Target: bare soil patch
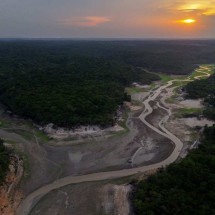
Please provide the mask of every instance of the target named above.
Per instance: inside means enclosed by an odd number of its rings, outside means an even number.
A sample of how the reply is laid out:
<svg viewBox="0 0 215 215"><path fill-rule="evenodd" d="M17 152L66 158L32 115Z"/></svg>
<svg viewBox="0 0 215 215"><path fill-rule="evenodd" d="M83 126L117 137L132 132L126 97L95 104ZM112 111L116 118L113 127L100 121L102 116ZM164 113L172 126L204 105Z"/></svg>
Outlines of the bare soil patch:
<svg viewBox="0 0 215 215"><path fill-rule="evenodd" d="M120 185L114 184L108 181L101 181L103 182L91 183L93 182L79 184L75 185L70 185L57 190L51 192L42 198L40 202L34 207L30 214L31 215L37 215L41 214L46 215L69 215L73 214L77 215L81 215L85 214L90 215L99 215L103 214L108 215L129 215L130 211L129 196L131 189L131 185Z"/></svg>

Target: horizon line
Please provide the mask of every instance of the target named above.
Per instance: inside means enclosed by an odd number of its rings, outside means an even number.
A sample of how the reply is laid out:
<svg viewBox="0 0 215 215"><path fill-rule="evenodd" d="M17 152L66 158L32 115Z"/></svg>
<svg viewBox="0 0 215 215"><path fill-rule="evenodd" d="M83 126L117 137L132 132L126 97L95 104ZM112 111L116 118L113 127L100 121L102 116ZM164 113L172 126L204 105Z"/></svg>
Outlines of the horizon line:
<svg viewBox="0 0 215 215"><path fill-rule="evenodd" d="M142 41L151 40L188 40L215 40L215 38L207 37L209 38L204 37L206 38L195 37L191 38L186 37L172 38L164 37L158 38L160 37L156 37L148 38L150 37L145 38L137 37L0 37L0 40L106 40L104 41L109 40L144 40Z"/></svg>

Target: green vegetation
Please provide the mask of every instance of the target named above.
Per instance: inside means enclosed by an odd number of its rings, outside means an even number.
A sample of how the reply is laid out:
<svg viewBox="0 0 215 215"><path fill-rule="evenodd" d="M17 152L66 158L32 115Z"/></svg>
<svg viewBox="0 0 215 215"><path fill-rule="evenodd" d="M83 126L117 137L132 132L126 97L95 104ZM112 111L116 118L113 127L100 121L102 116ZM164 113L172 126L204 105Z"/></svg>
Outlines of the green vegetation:
<svg viewBox="0 0 215 215"><path fill-rule="evenodd" d="M28 140L32 140L33 136L32 136L31 132L21 129L12 129L8 130L8 132L15 133L21 136L25 139Z"/></svg>
<svg viewBox="0 0 215 215"><path fill-rule="evenodd" d="M181 87L185 85L191 81L180 81L180 79L178 79L178 81L173 82L173 85L171 86L174 86L178 88L179 87ZM187 77L185 77L181 80L183 80Z"/></svg>
<svg viewBox="0 0 215 215"><path fill-rule="evenodd" d="M139 93L144 91L145 90L139 87L134 87L136 86L132 87L127 87L126 89L126 93L129 95L136 93Z"/></svg>
<svg viewBox="0 0 215 215"><path fill-rule="evenodd" d="M10 127L11 123L6 120L1 118L0 121L0 128L5 128Z"/></svg>
<svg viewBox="0 0 215 215"><path fill-rule="evenodd" d="M3 144L4 142L1 138L0 140L0 185L3 182L5 177L8 170L10 159L10 152Z"/></svg>
<svg viewBox="0 0 215 215"><path fill-rule="evenodd" d="M160 77L162 82L164 82L164 83L169 81L173 79L170 75L164 74L158 74Z"/></svg>
<svg viewBox="0 0 215 215"><path fill-rule="evenodd" d="M214 192L215 194L215 189L213 185L215 182L215 172L214 168L215 164L215 144L214 140L215 136L215 125L212 127L206 128L204 132L204 137L201 142L202 142L198 149L192 150L188 156L179 163L172 164L165 169L161 169L158 173L150 177L145 181L138 183L134 196L133 204L137 215L172 215L172 214L176 215L183 214L187 215L192 214L200 215L207 214L215 214L215 207L214 203L215 199ZM184 87L187 93L187 97L195 99L200 98L204 98L207 108L203 113L211 119L215 119L215 74L210 77L202 80L198 80L188 83L188 85ZM198 115L201 113L201 109L195 108L184 108L179 110L178 114L181 116L189 116ZM197 76L196 74L191 76L193 77Z"/></svg>
<svg viewBox="0 0 215 215"><path fill-rule="evenodd" d="M1 83L0 90L0 101L6 105L13 113L20 115L26 118L30 118L40 124L53 123L60 126L70 127L85 124L98 124L104 126L113 123L114 113L123 100L129 100L129 96L124 93L124 89L135 81L141 84L149 84L153 81L159 79L157 75L145 72L142 68L161 73L164 72L170 74L187 74L200 64L215 62L215 43L212 41L76 41L67 40L57 41L36 41L12 40L10 41L0 41L0 79ZM165 75L161 75L164 82L168 80L172 77ZM130 91L137 92L140 90L135 88Z"/></svg>
<svg viewBox="0 0 215 215"><path fill-rule="evenodd" d="M202 113L202 109L200 108L181 108L177 111L176 116L179 117L191 117L198 116Z"/></svg>
<svg viewBox="0 0 215 215"><path fill-rule="evenodd" d="M190 76L191 79L196 80L193 78L195 78L200 75L202 75L202 72L206 72L211 75L214 74L214 69L215 69L214 65L201 65L204 67L198 68L195 70L194 71ZM204 79L206 78L201 78Z"/></svg>
<svg viewBox="0 0 215 215"><path fill-rule="evenodd" d="M51 138L47 136L44 132L37 130L34 131L35 136L44 142L48 142L50 139Z"/></svg>
<svg viewBox="0 0 215 215"><path fill-rule="evenodd" d="M186 92L188 93L187 97L190 98L196 99L200 98L204 98L213 96L213 95L215 91L215 75L213 75L207 79L203 80L197 80L188 84L185 88Z"/></svg>
<svg viewBox="0 0 215 215"><path fill-rule="evenodd" d="M202 46L194 46L195 41L176 41L172 42L164 41L155 42L145 41L105 41L69 41L4 41L0 42L0 53L1 57L0 72L0 79L2 83L0 89L0 99L10 109L14 112L27 118L31 118L40 123L45 123L52 122L58 125L67 126L71 126L79 124L99 124L104 125L112 123L113 114L117 106L121 103L124 98L129 99L124 93L124 87L129 86L132 81L139 81L147 84L154 80L159 80L154 74L146 73L142 70L134 70L129 66L125 66L124 63L134 66L142 67L154 71L182 74L187 73L193 68L194 63L204 63L207 61L213 61L212 54L215 50L212 41L206 42L198 41ZM163 75L163 81L168 80L170 77ZM109 63L114 60L120 63Z"/></svg>
<svg viewBox="0 0 215 215"><path fill-rule="evenodd" d="M190 98L194 99L203 98L206 105L206 109L203 112L204 115L209 118L215 120L215 74L213 74L213 75L206 79L202 80L197 80L188 84L185 88L185 90L187 93L187 97Z"/></svg>
<svg viewBox="0 0 215 215"><path fill-rule="evenodd" d="M26 154L22 154L22 156L24 167L24 176L23 180L27 180L30 175L31 168L30 167L29 159L27 155Z"/></svg>
<svg viewBox="0 0 215 215"><path fill-rule="evenodd" d="M25 40L27 41L21 40L20 41L13 40L9 41L0 41L0 54L1 58L9 55L14 59L22 58L23 54L25 54L27 59L35 58L39 54L42 58L48 51L51 56L79 56L94 57L121 62L134 66L142 67L151 71L162 72L170 74L188 74L200 64L209 64L215 62L215 43L213 40L209 41L197 40L180 40L170 41L166 40L160 41L139 41L132 40L130 41L102 41L64 40Z"/></svg>
<svg viewBox="0 0 215 215"><path fill-rule="evenodd" d="M209 128L205 129L204 134L205 137L198 149L193 150L186 158L179 163L172 164L165 169L161 169L158 173L150 177L145 181L141 181L137 186L137 188L134 194L134 201L133 199L136 215L187 215L194 214L196 215L215 214L215 186L214 188L215 180L215 144L214 140L215 134L215 126Z"/></svg>
<svg viewBox="0 0 215 215"><path fill-rule="evenodd" d="M95 58L79 57L74 57L62 54L58 52L54 54L45 48L41 52L37 53L35 49L31 49L28 47L22 47L22 52L18 55L14 55L13 51L3 56L0 68L0 79L1 83L0 90L0 100L5 105L14 113L22 116L26 118L30 118L40 124L54 123L56 125L70 127L78 125L95 124L103 126L112 124L115 112L119 105L125 100L130 100L130 97L124 91L125 87L129 86L132 82L137 81L141 84L148 84L155 80L159 80L159 77L153 74L149 74L139 69L135 69L122 63L112 62L105 60ZM29 53L33 56L29 59Z"/></svg>

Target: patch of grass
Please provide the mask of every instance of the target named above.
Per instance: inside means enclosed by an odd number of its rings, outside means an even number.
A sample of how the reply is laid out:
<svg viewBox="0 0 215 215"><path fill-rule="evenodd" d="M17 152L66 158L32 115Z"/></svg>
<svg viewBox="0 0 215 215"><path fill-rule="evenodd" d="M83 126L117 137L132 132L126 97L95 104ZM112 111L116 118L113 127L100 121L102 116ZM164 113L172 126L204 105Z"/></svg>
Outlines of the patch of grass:
<svg viewBox="0 0 215 215"><path fill-rule="evenodd" d="M118 125L122 127L127 131L129 130L127 126L126 125L126 121L128 120L124 120L120 122L118 122ZM123 130L122 132L124 132ZM118 131L117 133L119 133Z"/></svg>
<svg viewBox="0 0 215 215"><path fill-rule="evenodd" d="M164 74L158 74L161 79L161 81L165 83L173 79L170 75Z"/></svg>
<svg viewBox="0 0 215 215"><path fill-rule="evenodd" d="M33 136L32 138L32 133L28 131L22 129L18 129L12 128L13 129L7 128L4 129L8 131L7 132L11 133L15 133L21 136L25 139L28 140L32 140Z"/></svg>
<svg viewBox="0 0 215 215"><path fill-rule="evenodd" d="M214 70L215 66L213 65L203 65L202 64L203 68L201 67L195 70L190 76L194 81L196 79L194 78L202 74L201 71L204 72L206 72L210 74L210 75L214 74ZM206 77L202 77L201 79L208 78Z"/></svg>
<svg viewBox="0 0 215 215"><path fill-rule="evenodd" d="M178 90L178 88L175 88L173 91L174 94L170 97L168 97L165 101L168 103L172 103L170 104L177 102L175 101L180 95L180 94Z"/></svg>
<svg viewBox="0 0 215 215"><path fill-rule="evenodd" d="M149 90L150 90L156 87L156 84L154 83L152 83L149 87L148 91Z"/></svg>
<svg viewBox="0 0 215 215"><path fill-rule="evenodd" d="M202 73L200 71L209 73L211 75L213 74L215 69L215 65L201 65L205 67L205 69L201 67L195 70L191 75L187 77L185 76L177 78L177 81L174 81L172 86L177 88L176 89L177 91L178 88L186 85L190 82L194 81L195 79L195 77L200 76ZM173 96L167 99L166 101L169 103L173 103L175 102L175 98L178 96L174 95ZM189 77L192 79L189 81L184 81L184 80ZM204 77L201 79L203 79L208 77ZM165 74L164 76L164 81L165 79ZM175 90L175 92L176 94L177 92Z"/></svg>
<svg viewBox="0 0 215 215"><path fill-rule="evenodd" d="M33 133L37 136L37 138L43 141L44 142L48 142L50 139L51 138L47 136L44 132L37 130Z"/></svg>
<svg viewBox="0 0 215 215"><path fill-rule="evenodd" d="M28 157L26 154L22 153L23 162L24 166L24 175L23 180L27 180L30 175L30 165Z"/></svg>
<svg viewBox="0 0 215 215"><path fill-rule="evenodd" d="M127 127L127 129L120 131L116 131L114 134L109 137L109 139L113 138L114 137L120 137L128 133L129 129Z"/></svg>
<svg viewBox="0 0 215 215"><path fill-rule="evenodd" d="M170 104L175 103L175 99L179 96L177 95L173 95L165 100L167 103L172 103Z"/></svg>
<svg viewBox="0 0 215 215"><path fill-rule="evenodd" d="M136 93L144 92L146 90L144 88L136 87L128 87L128 89L127 87L125 91L130 95Z"/></svg>
<svg viewBox="0 0 215 215"><path fill-rule="evenodd" d="M6 128L10 126L11 124L11 123L3 119L0 119L0 128Z"/></svg>
<svg viewBox="0 0 215 215"><path fill-rule="evenodd" d="M178 81L173 82L173 86L178 87L184 86L185 85L194 80L195 80L195 77L202 75L201 71L204 72L206 72L210 74L210 75L214 74L215 66L213 65L201 65L205 67L206 68L203 68L201 67L197 69L189 76L188 77L184 76L177 78ZM164 77L167 75L164 75L162 79L168 81L168 77ZM182 81L184 80L189 77L190 77L191 80L189 81ZM208 77L203 77L200 79L204 79ZM171 76L170 77L171 79Z"/></svg>
<svg viewBox="0 0 215 215"><path fill-rule="evenodd" d="M180 108L182 109L178 109L178 110L175 115L175 116L180 117L185 117L194 116L198 116L202 113L202 109L200 108Z"/></svg>
<svg viewBox="0 0 215 215"><path fill-rule="evenodd" d="M117 131L116 130L113 134L112 136L111 134L111 138L116 136L119 137L124 135L128 133L130 130L127 126L126 124L127 120L127 119L123 121L118 123L119 127L120 126L125 130Z"/></svg>
<svg viewBox="0 0 215 215"><path fill-rule="evenodd" d="M14 149L16 146L16 142L12 140L5 139L5 142L13 146Z"/></svg>
<svg viewBox="0 0 215 215"><path fill-rule="evenodd" d="M168 98L164 101L166 101L166 103L170 103L170 104L174 103L175 99L174 97L173 99L173 95L172 97Z"/></svg>
<svg viewBox="0 0 215 215"><path fill-rule="evenodd" d="M172 86L176 87L180 87L185 85L189 83L190 82L192 81L183 81L179 80L172 83L174 84ZM181 79L183 80L187 79L185 78L186 79Z"/></svg>
<svg viewBox="0 0 215 215"><path fill-rule="evenodd" d="M14 129L13 132L18 134L22 136L24 138L28 140L32 140L32 134L29 132L25 130L19 129Z"/></svg>
<svg viewBox="0 0 215 215"><path fill-rule="evenodd" d="M132 100L132 105L137 106L143 106L143 103L141 101L137 100Z"/></svg>

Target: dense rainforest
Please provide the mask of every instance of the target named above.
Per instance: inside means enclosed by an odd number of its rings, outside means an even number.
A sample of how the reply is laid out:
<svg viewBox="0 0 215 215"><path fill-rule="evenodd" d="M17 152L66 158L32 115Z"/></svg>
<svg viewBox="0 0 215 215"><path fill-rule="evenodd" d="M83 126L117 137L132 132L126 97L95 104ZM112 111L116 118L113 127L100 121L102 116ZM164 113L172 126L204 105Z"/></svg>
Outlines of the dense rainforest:
<svg viewBox="0 0 215 215"><path fill-rule="evenodd" d="M156 174L150 177L146 181L142 181L138 184L135 192L133 201L136 215L188 215L193 214L198 215L215 214L215 172L215 126L205 129L204 134L204 138L198 149L192 150L186 158L179 163L175 163L168 166L165 170L161 170Z"/></svg>
<svg viewBox="0 0 215 215"><path fill-rule="evenodd" d="M215 62L215 41L209 41L185 40L173 41L116 41L56 40L0 40L0 101L9 109L14 113L33 120L40 124L53 123L57 125L70 127L75 125L90 124L108 125L113 123L114 114L118 106L124 100L130 99L124 92L124 88L129 85L134 81L144 84L148 84L160 78L150 73L144 72L141 68L149 69L151 71L155 71L176 74L187 74L193 70L198 64Z"/></svg>
<svg viewBox="0 0 215 215"><path fill-rule="evenodd" d="M118 106L125 100L129 100L129 96L124 93L125 87L130 85L132 82L137 81L142 84L148 84L155 80L160 80L157 75L147 73L139 69L135 69L122 63L110 62L101 59L82 57L53 56L48 52L44 52L35 54L34 58L15 56L18 58L4 58L0 66L0 101L9 108L12 112L27 118L30 118L40 124L54 123L56 125L70 127L78 125L97 124L105 126L113 123L114 114Z"/></svg>
<svg viewBox="0 0 215 215"><path fill-rule="evenodd" d="M10 152L3 144L4 141L1 138L0 140L0 185L4 180L5 176L9 167L10 157Z"/></svg>
<svg viewBox="0 0 215 215"><path fill-rule="evenodd" d="M215 40L108 40L41 40L0 40L0 60L3 58L7 58L11 61L21 59L32 59L49 55L50 58L59 56L63 57L68 56L81 56L101 58L108 60L112 60L128 64L137 67L142 67L148 69L153 72L161 72L173 74L187 74L193 71L193 68L200 64L211 64L215 63ZM59 58L58 61L62 58Z"/></svg>
<svg viewBox="0 0 215 215"><path fill-rule="evenodd" d="M207 118L215 120L215 74L212 75L212 76L207 79L201 80L197 80L186 85L185 90L187 93L187 97L193 99L203 98L206 107L204 111L203 112L204 116L208 117Z"/></svg>

